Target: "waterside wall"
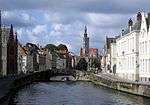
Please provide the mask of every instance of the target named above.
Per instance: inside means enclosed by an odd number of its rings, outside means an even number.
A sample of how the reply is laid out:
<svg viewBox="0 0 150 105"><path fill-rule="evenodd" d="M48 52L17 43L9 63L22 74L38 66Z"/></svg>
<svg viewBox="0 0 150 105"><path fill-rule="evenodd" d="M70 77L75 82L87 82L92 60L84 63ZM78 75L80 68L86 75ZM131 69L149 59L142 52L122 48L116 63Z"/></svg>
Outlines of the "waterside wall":
<svg viewBox="0 0 150 105"><path fill-rule="evenodd" d="M32 74L24 75L11 76L3 77L0 78L0 104L3 105L8 105L8 102L10 102L10 100L17 90L22 87L26 85L30 84L34 82L44 81L48 81L50 76L53 76L54 74L55 73L49 70L48 71L44 71L38 72Z"/></svg>
<svg viewBox="0 0 150 105"><path fill-rule="evenodd" d="M91 81L95 84L100 85L111 88L117 90L133 94L143 96L150 97L150 84L147 84L135 82L129 82L118 80L116 80L108 79L100 75L91 74L89 77Z"/></svg>

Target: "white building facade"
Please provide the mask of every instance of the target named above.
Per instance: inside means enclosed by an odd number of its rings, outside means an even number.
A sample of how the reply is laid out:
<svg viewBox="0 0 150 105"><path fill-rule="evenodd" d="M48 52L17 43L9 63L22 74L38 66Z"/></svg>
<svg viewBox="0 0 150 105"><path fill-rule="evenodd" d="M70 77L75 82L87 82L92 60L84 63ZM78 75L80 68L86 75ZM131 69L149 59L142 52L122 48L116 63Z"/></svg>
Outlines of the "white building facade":
<svg viewBox="0 0 150 105"><path fill-rule="evenodd" d="M50 51L46 50L46 70L51 70L52 68L52 55Z"/></svg>
<svg viewBox="0 0 150 105"><path fill-rule="evenodd" d="M116 43L117 55L117 75L122 77L128 79L135 81L135 80L143 82L150 82L150 13L140 12L137 15L137 19L135 23L133 24L131 20L130 21L129 20L130 24L127 30L123 31L123 33L121 37L117 39Z"/></svg>
<svg viewBox="0 0 150 105"><path fill-rule="evenodd" d="M140 72L138 71L140 71L139 64L139 54L140 56L139 49L139 40L140 40L139 38L141 29L142 19L141 21L142 17L141 19L142 16L140 12L137 15L137 19L135 23L133 25L133 21L130 19L128 23L128 27L127 29L122 31L122 35L118 38L117 38L116 42L117 56L117 65L116 74L121 77L125 79L131 80L134 81L139 81Z"/></svg>
<svg viewBox="0 0 150 105"><path fill-rule="evenodd" d="M138 47L139 31L133 31L121 37L116 40L117 56L117 65L116 74L121 77L124 77L122 78L132 80L134 81L138 79L138 76L139 72L138 74L139 69L137 65L138 65Z"/></svg>
<svg viewBox="0 0 150 105"><path fill-rule="evenodd" d="M141 13L142 17L141 18L141 28L139 38L140 39L139 42L139 73L140 81L146 82L150 82L150 13L143 13L145 12Z"/></svg>
<svg viewBox="0 0 150 105"><path fill-rule="evenodd" d="M110 48L111 46L111 57L110 55L111 63L111 67L112 73L116 74L116 65L117 61L116 60L117 54L116 47L116 43L111 43Z"/></svg>
<svg viewBox="0 0 150 105"><path fill-rule="evenodd" d="M56 67L58 69L66 69L66 59L64 59L59 57L57 58Z"/></svg>

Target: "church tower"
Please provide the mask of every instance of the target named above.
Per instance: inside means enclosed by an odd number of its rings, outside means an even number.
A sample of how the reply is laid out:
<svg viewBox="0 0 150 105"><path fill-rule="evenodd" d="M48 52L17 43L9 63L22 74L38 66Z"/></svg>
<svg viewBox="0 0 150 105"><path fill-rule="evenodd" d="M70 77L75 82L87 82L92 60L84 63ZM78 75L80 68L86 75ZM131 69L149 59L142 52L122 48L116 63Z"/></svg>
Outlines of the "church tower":
<svg viewBox="0 0 150 105"><path fill-rule="evenodd" d="M17 64L17 43L18 45L17 33L15 37L14 35L13 28L13 25L11 25L9 36L7 46L7 75L17 74L18 73Z"/></svg>
<svg viewBox="0 0 150 105"><path fill-rule="evenodd" d="M2 28L1 25L2 27L1 22L1 9L0 11L0 74L2 74Z"/></svg>
<svg viewBox="0 0 150 105"><path fill-rule="evenodd" d="M1 9L0 11L0 30L2 25L1 18Z"/></svg>
<svg viewBox="0 0 150 105"><path fill-rule="evenodd" d="M89 55L89 38L87 32L87 27L85 26L84 34L83 41L83 48L85 57L88 57Z"/></svg>

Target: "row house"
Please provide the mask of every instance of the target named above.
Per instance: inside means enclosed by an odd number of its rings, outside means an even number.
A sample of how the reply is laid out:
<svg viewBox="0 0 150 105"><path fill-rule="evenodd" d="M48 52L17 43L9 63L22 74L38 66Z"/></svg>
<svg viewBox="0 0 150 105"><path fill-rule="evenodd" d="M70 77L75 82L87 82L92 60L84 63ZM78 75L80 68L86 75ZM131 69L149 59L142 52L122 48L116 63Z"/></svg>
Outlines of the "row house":
<svg viewBox="0 0 150 105"><path fill-rule="evenodd" d="M105 71L106 65L106 53L105 46L106 46L105 44L103 49L102 49L100 54L101 58L100 60L102 72L103 70L105 73L106 69Z"/></svg>
<svg viewBox="0 0 150 105"><path fill-rule="evenodd" d="M143 13L139 13L140 27L139 32L140 30L139 35L139 40L138 44L139 52L139 61L138 59L139 66L138 64L139 68L139 79L140 81L144 81L146 82L150 81L150 13L141 12Z"/></svg>
<svg viewBox="0 0 150 105"><path fill-rule="evenodd" d="M71 68L74 69L77 65L78 61L79 63L80 58L81 57L76 55L72 52L71 51L69 55L70 55Z"/></svg>
<svg viewBox="0 0 150 105"><path fill-rule="evenodd" d="M31 43L27 43L25 47L27 51L27 72L30 73L34 72L39 71L39 50L40 50L37 46L37 45Z"/></svg>
<svg viewBox="0 0 150 105"><path fill-rule="evenodd" d="M51 52L47 49L45 49L46 62L46 70L51 70L52 68L52 56Z"/></svg>
<svg viewBox="0 0 150 105"><path fill-rule="evenodd" d="M65 59L62 55L58 54L56 66L57 69L66 69L66 65L67 67L66 63L66 61L67 63L66 58Z"/></svg>
<svg viewBox="0 0 150 105"><path fill-rule="evenodd" d="M39 71L42 71L46 70L46 55L43 53L45 52L40 50L39 57Z"/></svg>
<svg viewBox="0 0 150 105"><path fill-rule="evenodd" d="M51 70L52 68L52 56L51 52L47 49L45 48L41 48L39 52L39 70L42 71L47 70Z"/></svg>
<svg viewBox="0 0 150 105"><path fill-rule="evenodd" d="M103 55L102 53L101 63L103 71L108 73L112 73L113 71L112 67L111 66L111 65L115 65L110 63L116 63L114 61L112 62L112 59L111 61L113 55L112 54L111 52L115 50L114 49L113 47L115 46L113 46L116 41L116 38L110 38L106 36L106 44L104 45L103 52L102 51Z"/></svg>
<svg viewBox="0 0 150 105"><path fill-rule="evenodd" d="M57 58L57 64L56 68L59 69L61 69L70 68L71 64L70 61L69 57L70 58L67 46L62 44L58 45L57 49L58 47Z"/></svg>
<svg viewBox="0 0 150 105"><path fill-rule="evenodd" d="M23 44L18 43L18 73L21 74L26 74L27 72L27 53L26 49L21 45Z"/></svg>
<svg viewBox="0 0 150 105"><path fill-rule="evenodd" d="M116 41L112 42L110 45L111 50L110 54L111 52L110 59L111 62L110 63L110 69L114 75L115 73L116 75L116 65L117 61L116 57L117 57L116 45Z"/></svg>

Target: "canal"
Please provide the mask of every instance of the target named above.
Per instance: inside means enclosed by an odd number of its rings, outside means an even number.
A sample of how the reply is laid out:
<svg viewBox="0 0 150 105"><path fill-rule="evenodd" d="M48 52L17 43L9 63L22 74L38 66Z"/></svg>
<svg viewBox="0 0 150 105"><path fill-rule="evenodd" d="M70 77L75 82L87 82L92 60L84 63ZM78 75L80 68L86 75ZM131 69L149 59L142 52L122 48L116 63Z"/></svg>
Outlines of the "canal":
<svg viewBox="0 0 150 105"><path fill-rule="evenodd" d="M124 93L110 89L104 87L98 86L95 85L90 82L75 82L71 83L65 82L41 82L37 83L34 83L25 87L17 92L13 99L13 102L11 102L11 105L150 105L150 99L143 97L133 95L125 93Z"/></svg>

